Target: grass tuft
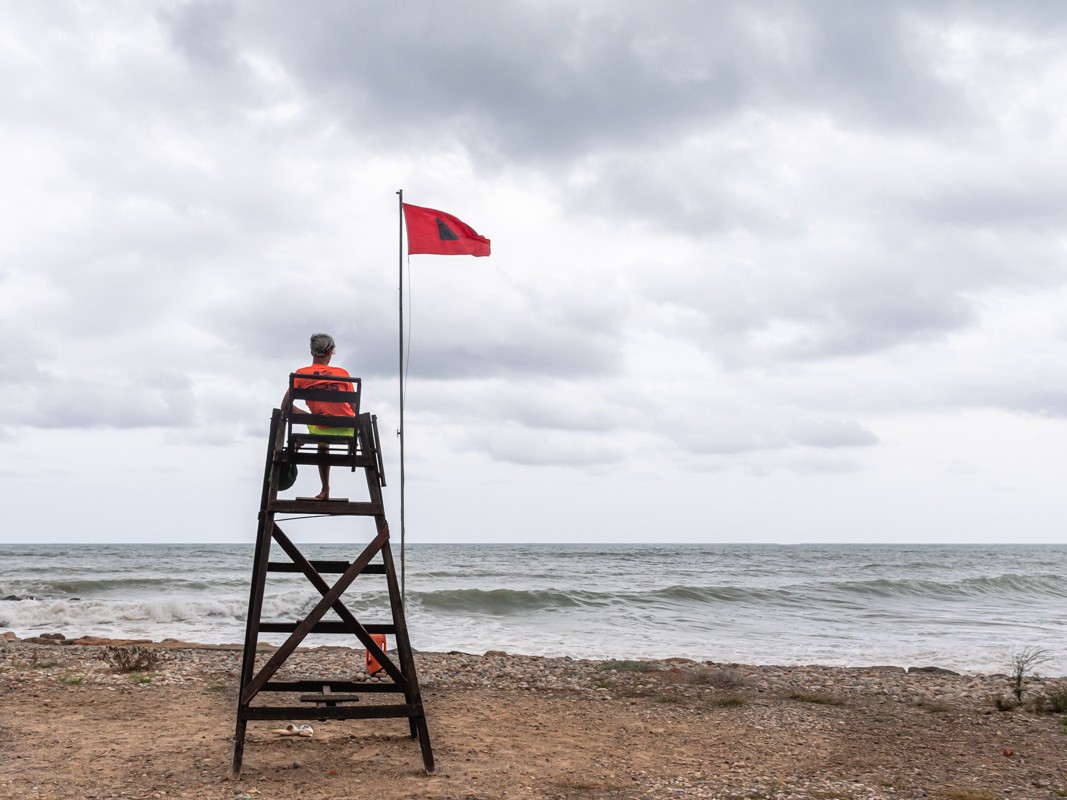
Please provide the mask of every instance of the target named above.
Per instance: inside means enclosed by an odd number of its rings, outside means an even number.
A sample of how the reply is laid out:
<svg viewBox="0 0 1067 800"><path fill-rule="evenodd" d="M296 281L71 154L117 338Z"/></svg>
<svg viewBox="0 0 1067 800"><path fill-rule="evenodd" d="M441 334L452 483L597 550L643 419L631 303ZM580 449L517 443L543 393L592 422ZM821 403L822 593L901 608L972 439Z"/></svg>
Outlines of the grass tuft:
<svg viewBox="0 0 1067 800"><path fill-rule="evenodd" d="M999 800L998 795L987 790L967 788L952 788L941 791L941 796L947 800Z"/></svg>
<svg viewBox="0 0 1067 800"><path fill-rule="evenodd" d="M724 707L737 707L743 705L745 701L741 696L731 695L718 698L716 698L711 701L713 705Z"/></svg>
<svg viewBox="0 0 1067 800"><path fill-rule="evenodd" d="M794 691L789 694L788 698L796 701L816 704L837 706L843 704L842 700L829 694L801 692Z"/></svg>
<svg viewBox="0 0 1067 800"><path fill-rule="evenodd" d="M647 661L633 660L610 660L602 663L599 667L600 670L605 671L615 670L619 672L649 672L658 671L658 666Z"/></svg>

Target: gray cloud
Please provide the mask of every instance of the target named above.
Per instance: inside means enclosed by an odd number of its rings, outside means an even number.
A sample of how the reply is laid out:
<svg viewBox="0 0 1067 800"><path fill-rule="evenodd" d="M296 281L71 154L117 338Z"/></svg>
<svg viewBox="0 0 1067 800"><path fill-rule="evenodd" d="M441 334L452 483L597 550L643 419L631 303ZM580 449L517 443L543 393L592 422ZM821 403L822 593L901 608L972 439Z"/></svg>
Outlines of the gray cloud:
<svg viewBox="0 0 1067 800"><path fill-rule="evenodd" d="M411 377L446 379L459 379L477 376L497 376L550 375L561 378L574 377L594 378L617 373L620 362L619 344L605 333L593 334L583 330L556 327L546 330L518 331L513 334L504 333L497 339L489 342L461 341L455 335L447 335L432 341L416 340L417 352L409 360Z"/></svg>
<svg viewBox="0 0 1067 800"><path fill-rule="evenodd" d="M916 215L932 223L955 226L973 230L1018 229L1024 232L1037 233L1059 228L1067 211L1067 188L1060 179L1044 171L1039 174L1019 174L1008 177L972 177L916 200L913 210Z"/></svg>
<svg viewBox="0 0 1067 800"><path fill-rule="evenodd" d="M864 447L878 444L879 440L875 434L862 425L853 420L804 419L794 423L789 432L790 438L798 445L823 448Z"/></svg>
<svg viewBox="0 0 1067 800"><path fill-rule="evenodd" d="M465 448L486 454L495 461L530 466L564 465L581 469L602 468L622 462L626 455L625 450L619 443L601 437L584 435L561 431L504 426L490 433L472 437L465 442Z"/></svg>
<svg viewBox="0 0 1067 800"><path fill-rule="evenodd" d="M878 437L865 427L853 420L832 420L809 418L797 419L784 425L771 421L757 421L740 416L733 420L710 416L701 422L669 426L669 436L681 449L696 455L715 455L724 456L789 450L798 447L833 449L855 447L869 447L878 443Z"/></svg>
<svg viewBox="0 0 1067 800"><path fill-rule="evenodd" d="M163 10L159 15L168 25L172 40L176 47L195 63L218 69L233 69L238 63L233 25L235 17L234 6L229 2L211 2L195 1L180 4Z"/></svg>
<svg viewBox="0 0 1067 800"><path fill-rule="evenodd" d="M187 376L164 370L139 370L129 376L60 377L44 374L35 382L5 386L6 405L9 410L8 423L40 428L79 429L100 427L126 429L150 427L182 427L190 425L194 419L194 402L191 382Z"/></svg>
<svg viewBox="0 0 1067 800"><path fill-rule="evenodd" d="M755 8L747 4L683 4L667 11L626 2L600 8L511 6L476 3L453 5L446 15L430 3L406 7L404 15L375 4L322 5L315 14L293 14L289 5L273 3L244 19L218 13L213 33L204 35L202 23L191 37L185 24L175 26L187 56L215 63L219 46L203 51L204 43L235 38L217 29L244 23L238 48L269 48L312 94L345 116L356 135L424 143L427 136L454 138L486 156L495 153L507 161L570 158L616 146L657 145L749 107L819 106L860 125L909 129L957 124L970 113L966 99L935 68L936 37L922 36L924 30L950 23L954 15L929 4L865 5L776 3Z"/></svg>

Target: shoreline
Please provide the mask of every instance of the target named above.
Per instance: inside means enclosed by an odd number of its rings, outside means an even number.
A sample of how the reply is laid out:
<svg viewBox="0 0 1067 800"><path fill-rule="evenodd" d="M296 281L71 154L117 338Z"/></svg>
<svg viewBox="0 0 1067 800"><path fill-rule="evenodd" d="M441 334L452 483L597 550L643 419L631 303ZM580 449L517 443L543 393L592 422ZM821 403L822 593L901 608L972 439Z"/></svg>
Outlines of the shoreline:
<svg viewBox="0 0 1067 800"><path fill-rule="evenodd" d="M241 779L229 775L241 646L199 645L175 640L132 643L160 654L159 663L144 673L119 673L101 656L124 640L86 639L46 644L0 635L0 710L10 722L0 736L10 757L0 761L0 797L344 797L349 796L556 800L657 800L669 798L965 798L969 800L1067 796L1061 757L1067 738L1065 715L1036 710L1037 699L1067 695L1067 680L1029 678L1022 707L998 711L993 698L1010 694L1009 677L883 667L761 666L668 659L602 661L505 654L417 653L415 657L438 769L431 777L422 772L418 749L401 723L361 720L315 723L314 737L298 740L273 734L271 723L250 723ZM285 663L285 673L351 676L363 658L361 649L329 647L299 650Z"/></svg>
<svg viewBox="0 0 1067 800"><path fill-rule="evenodd" d="M956 698L979 702L1011 694L1012 678L1007 673L963 673L933 665L903 667L895 665L752 664L728 662L698 661L683 657L608 659L533 655L493 650L480 654L457 651L440 652L415 650L416 669L422 687L445 683L458 687L510 687L524 690L541 689L599 690L603 674L667 674L675 682L713 685L718 683L757 686L757 692L844 688L851 692L883 694L919 704L952 693ZM99 659L106 648L139 648L160 652L160 665L179 662L183 656L194 661L209 661L213 653L234 670L239 669L243 644L204 644L169 638L160 640L110 638L90 636L67 639L55 634L20 639L8 630L0 633L0 654L10 647L35 649L38 654L70 653L72 658L60 660L86 666ZM348 675L363 658L363 648L337 645L297 648L279 675L312 665L328 674ZM1067 685L1067 678L1028 673L1025 682L1028 693L1039 696L1045 686ZM257 649L257 661L262 661L278 647L262 642ZM106 669L90 669L97 681L106 682ZM710 672L714 676L692 676Z"/></svg>
<svg viewBox="0 0 1067 800"><path fill-rule="evenodd" d="M490 649L481 654L458 650L442 651L420 650L416 648L412 651L418 656L462 656L474 658L493 656L547 661L558 660L599 664L610 662L643 661L652 663L695 664L763 669L785 669L864 670L894 672L913 674L941 674L962 677L1000 679L1007 681L1010 677L1007 672L987 672L979 670L956 670L933 664L917 664L905 666L892 664L826 664L818 662L774 663L721 662L710 660L701 660L680 656L633 657L629 658L589 658L582 656L532 654ZM244 645L238 642L218 643L203 643L168 637L161 639L127 638L87 635L70 638L58 633L49 633L21 638L11 630L0 631L0 644L7 642L65 647L110 646L167 649L209 650L242 652ZM361 646L329 645L301 645L296 652L330 651L335 650L357 653L362 651ZM1026 678L1036 682L1067 680L1067 675L1044 674L1038 665ZM270 652L277 649L277 645L260 641L256 652Z"/></svg>

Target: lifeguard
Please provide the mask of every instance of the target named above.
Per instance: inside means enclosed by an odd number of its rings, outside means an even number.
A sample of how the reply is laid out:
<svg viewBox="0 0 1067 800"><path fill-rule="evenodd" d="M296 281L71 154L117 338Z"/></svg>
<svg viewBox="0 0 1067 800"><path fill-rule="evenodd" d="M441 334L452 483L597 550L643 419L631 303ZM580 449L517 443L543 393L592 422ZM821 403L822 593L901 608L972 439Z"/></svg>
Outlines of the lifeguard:
<svg viewBox="0 0 1067 800"><path fill-rule="evenodd" d="M313 361L311 365L297 369L296 374L307 375L311 377L294 379L294 387L300 389L314 389L341 390L343 384L327 380L316 380L315 376L342 378L352 377L345 369L329 365L336 349L333 337L324 333L315 333L310 338L310 351ZM281 410L286 413L291 407L294 414L318 414L354 419L356 412L348 402L336 402L308 401L309 411L293 406L288 388L281 403ZM325 427L308 425L309 433L321 435L354 436L353 427ZM318 468L322 489L315 499L329 500L329 486L330 464L318 464ZM318 450L325 451L328 447L321 443Z"/></svg>

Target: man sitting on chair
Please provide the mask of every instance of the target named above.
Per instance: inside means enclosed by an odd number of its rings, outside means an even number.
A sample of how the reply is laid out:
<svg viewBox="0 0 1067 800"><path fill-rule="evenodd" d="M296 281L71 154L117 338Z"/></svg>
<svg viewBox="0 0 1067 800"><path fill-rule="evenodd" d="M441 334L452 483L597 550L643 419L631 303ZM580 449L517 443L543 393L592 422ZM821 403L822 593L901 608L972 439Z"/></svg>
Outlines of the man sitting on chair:
<svg viewBox="0 0 1067 800"><path fill-rule="evenodd" d="M310 349L313 360L311 365L297 369L295 373L316 376L346 378L351 376L344 368L330 366L330 362L335 350L335 342L331 335L316 332L310 339ZM308 400L309 412L293 405L292 410L295 415L308 413L353 418L356 413L349 403L340 402L336 403ZM348 387L342 382L317 380L313 377L294 379L294 386L299 389L320 389L346 391ZM325 427L308 425L309 433L321 435L352 436L354 432L352 427L345 428ZM318 469L322 487L315 499L329 500L329 480L330 468L329 464L319 464ZM281 410L286 413L292 404L288 388L281 403ZM319 444L319 452L324 452L328 447L324 444Z"/></svg>

